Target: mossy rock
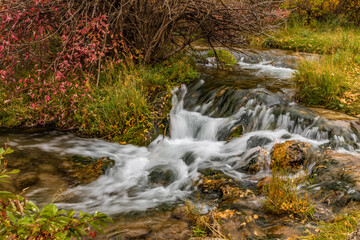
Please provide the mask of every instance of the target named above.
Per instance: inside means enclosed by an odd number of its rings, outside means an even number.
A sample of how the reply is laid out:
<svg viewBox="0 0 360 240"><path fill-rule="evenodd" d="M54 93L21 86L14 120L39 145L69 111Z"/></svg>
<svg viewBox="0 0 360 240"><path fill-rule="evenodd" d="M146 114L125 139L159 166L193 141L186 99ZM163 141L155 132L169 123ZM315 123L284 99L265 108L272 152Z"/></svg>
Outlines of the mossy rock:
<svg viewBox="0 0 360 240"><path fill-rule="evenodd" d="M260 156L253 156L248 162L247 164L241 167L240 168L241 171L246 173L255 174L259 172L260 170L260 166L259 162Z"/></svg>
<svg viewBox="0 0 360 240"><path fill-rule="evenodd" d="M203 195L203 197L208 198L207 194L208 195L216 195L216 201L222 201L229 198L235 197L242 194L244 190L242 186L242 183L228 176L222 172L218 170L211 169L205 169L198 171L202 173L201 180L197 183L198 188Z"/></svg>
<svg viewBox="0 0 360 240"><path fill-rule="evenodd" d="M81 183L89 183L97 179L99 176L104 174L107 170L115 165L115 161L107 158L100 158L98 159L90 157L86 157L75 155L70 157L63 163L63 167L67 173L69 177L76 180Z"/></svg>
<svg viewBox="0 0 360 240"><path fill-rule="evenodd" d="M227 137L227 142L228 142L233 139L236 138L238 138L242 136L244 131L244 129L243 125L238 125L240 126L237 126L233 128L232 129L230 134L228 138Z"/></svg>
<svg viewBox="0 0 360 240"><path fill-rule="evenodd" d="M273 148L271 156L271 163L270 167L277 169L295 169L301 167L308 159L310 151L311 146L307 143L295 141L287 141L287 142L275 144L274 148Z"/></svg>

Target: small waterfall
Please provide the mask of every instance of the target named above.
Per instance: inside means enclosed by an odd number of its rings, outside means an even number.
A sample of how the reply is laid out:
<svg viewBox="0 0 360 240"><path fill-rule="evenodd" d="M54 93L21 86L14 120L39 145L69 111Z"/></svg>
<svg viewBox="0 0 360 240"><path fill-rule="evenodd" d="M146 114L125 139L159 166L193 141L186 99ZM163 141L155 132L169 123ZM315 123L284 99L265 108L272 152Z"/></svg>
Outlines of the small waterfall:
<svg viewBox="0 0 360 240"><path fill-rule="evenodd" d="M170 137L158 136L147 148L106 142L98 139L87 139L68 134L55 133L32 141L26 141L21 138L12 140L11 145L19 149L38 149L42 151L65 156L74 154L98 158L107 157L115 161L115 165L97 180L89 184L80 185L68 190L68 194L74 196L67 202L57 203L60 207L91 211L99 211L112 214L134 211L142 211L164 204L170 204L185 200L194 190L193 182L199 180L200 170L209 168L219 170L240 181L254 183L263 177L268 171L264 166L257 175L250 175L240 169L254 156L259 156L264 163L269 163L269 154L275 143L291 140L297 140L310 143L314 147L324 146L351 152L359 150L359 136L349 128L345 128L337 121L332 121L319 117L313 112L293 102L289 96L289 74L294 69L270 65L273 61L259 60L255 63L244 63L245 59L242 55L242 63L231 72L224 73L218 70L204 75L204 79L196 83L174 89L170 117ZM227 141L232 129L241 125L244 130L244 136ZM272 73L264 80L263 76L268 70Z"/></svg>

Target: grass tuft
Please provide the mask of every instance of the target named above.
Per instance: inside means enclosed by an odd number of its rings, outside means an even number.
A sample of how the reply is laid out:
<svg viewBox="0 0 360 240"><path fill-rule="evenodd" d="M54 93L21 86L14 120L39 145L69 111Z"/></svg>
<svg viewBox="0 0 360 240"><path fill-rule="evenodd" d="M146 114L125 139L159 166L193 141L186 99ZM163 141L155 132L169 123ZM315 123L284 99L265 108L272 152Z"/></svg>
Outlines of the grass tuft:
<svg viewBox="0 0 360 240"><path fill-rule="evenodd" d="M265 199L263 203L263 206L265 210L278 215L286 214L304 218L311 218L314 212L314 208L307 196L308 195L300 195L297 191L297 185L294 180L295 179L290 179L282 172L280 170L274 169L272 174L272 178L270 183L265 186L264 191Z"/></svg>
<svg viewBox="0 0 360 240"><path fill-rule="evenodd" d="M298 100L306 104L335 110L339 110L351 115L356 116L360 114L360 29L356 26L343 22L338 19L333 19L332 21L318 22L314 20L307 22L303 19L293 18L286 26L286 27L272 38L264 39L262 46L297 51L323 54L319 61L305 61L301 63L295 76L295 83L297 90L297 96Z"/></svg>
<svg viewBox="0 0 360 240"><path fill-rule="evenodd" d="M316 234L311 234L301 239L306 240L342 240L347 239L348 234L356 230L357 225L360 218L360 214L357 212L352 212L343 216L339 216L334 219L330 221L320 223L320 228L318 229Z"/></svg>

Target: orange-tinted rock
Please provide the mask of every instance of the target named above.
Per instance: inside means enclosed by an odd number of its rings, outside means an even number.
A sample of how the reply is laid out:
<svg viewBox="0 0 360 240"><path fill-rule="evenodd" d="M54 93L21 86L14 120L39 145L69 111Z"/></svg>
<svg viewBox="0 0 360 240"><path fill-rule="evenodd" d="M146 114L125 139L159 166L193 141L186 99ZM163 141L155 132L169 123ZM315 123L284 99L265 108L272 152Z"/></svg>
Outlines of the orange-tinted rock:
<svg viewBox="0 0 360 240"><path fill-rule="evenodd" d="M310 148L310 144L296 141L287 141L287 142L275 144L271 156L271 168L281 168L279 169L288 168L294 168L302 166L306 161L308 157Z"/></svg>

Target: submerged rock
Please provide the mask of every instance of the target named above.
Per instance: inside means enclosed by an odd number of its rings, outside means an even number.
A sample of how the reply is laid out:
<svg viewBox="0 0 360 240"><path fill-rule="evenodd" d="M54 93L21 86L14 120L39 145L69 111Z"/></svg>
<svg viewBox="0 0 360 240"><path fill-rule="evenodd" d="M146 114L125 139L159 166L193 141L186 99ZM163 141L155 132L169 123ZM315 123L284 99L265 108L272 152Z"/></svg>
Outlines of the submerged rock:
<svg viewBox="0 0 360 240"><path fill-rule="evenodd" d="M137 239L152 240L166 240L171 239L188 240L192 235L186 208L185 206L180 206L171 211L161 212L154 212L153 214L144 216L129 216L118 218L114 224L106 229L104 234L97 236L96 239L105 240L112 239L133 240Z"/></svg>
<svg viewBox="0 0 360 240"><path fill-rule="evenodd" d="M251 174L255 174L259 172L260 170L260 163L262 159L260 155L259 156L259 151L256 151L248 157L248 161L247 159L245 165L242 166L238 169L242 172L243 172Z"/></svg>
<svg viewBox="0 0 360 240"><path fill-rule="evenodd" d="M256 147L262 147L271 142L273 141L270 138L258 136L253 136L249 138L247 142L247 149L250 149Z"/></svg>
<svg viewBox="0 0 360 240"><path fill-rule="evenodd" d="M287 142L275 144L271 154L271 163L270 167L273 168L297 168L302 166L307 160L310 152L309 153L310 148L310 144L296 141L287 141Z"/></svg>
<svg viewBox="0 0 360 240"><path fill-rule="evenodd" d="M350 202L360 202L360 156L332 151L327 151L326 154L322 160L317 162L316 164L312 169L309 178L310 182L315 185L313 198L321 199L322 202L334 207L339 208L345 207Z"/></svg>
<svg viewBox="0 0 360 240"><path fill-rule="evenodd" d="M243 135L244 129L243 125L238 125L240 126L237 126L232 129L230 134L228 138L227 136L227 142L235 138L241 137Z"/></svg>
<svg viewBox="0 0 360 240"><path fill-rule="evenodd" d="M175 176L172 170L164 169L156 168L158 169L154 169L149 175L148 178L151 183L155 184L159 184L164 186L168 186L169 185L175 180Z"/></svg>
<svg viewBox="0 0 360 240"><path fill-rule="evenodd" d="M36 173L27 173L16 176L15 183L15 185L18 190L22 190L23 189L31 186L36 184L39 180L38 174Z"/></svg>
<svg viewBox="0 0 360 240"><path fill-rule="evenodd" d="M89 183L97 179L100 175L104 174L106 170L114 166L116 161L106 158L101 158L97 159L89 157L84 157L75 155L68 158L63 163L63 167L67 173L69 177L75 179L81 183Z"/></svg>

